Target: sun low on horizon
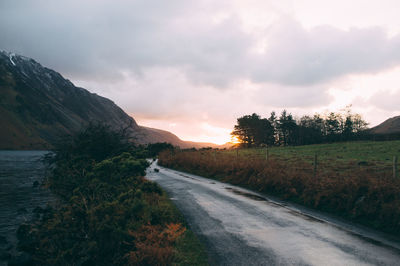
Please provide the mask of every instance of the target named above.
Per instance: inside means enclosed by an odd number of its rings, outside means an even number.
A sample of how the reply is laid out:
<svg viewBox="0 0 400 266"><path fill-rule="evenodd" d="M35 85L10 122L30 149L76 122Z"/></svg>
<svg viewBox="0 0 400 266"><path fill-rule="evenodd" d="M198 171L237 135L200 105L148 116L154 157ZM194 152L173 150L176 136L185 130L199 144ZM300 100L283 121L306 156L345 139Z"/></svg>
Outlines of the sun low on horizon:
<svg viewBox="0 0 400 266"><path fill-rule="evenodd" d="M366 265L400 265L400 0L130 0L0 0L0 265Z"/></svg>
<svg viewBox="0 0 400 266"><path fill-rule="evenodd" d="M112 100L142 125L170 131L184 140L221 144L232 141L231 133L238 117L254 113L267 118L273 110L278 114L284 109L297 117L318 113L337 112L351 104L353 113L359 113L372 127L389 118L400 114L400 31L399 2L394 0L350 1L285 0L215 1L202 0L193 2L177 0L171 2L153 1L111 1L43 0L39 4L32 0L19 1L3 0L0 5L0 49L30 57L57 71L77 85Z"/></svg>
<svg viewBox="0 0 400 266"><path fill-rule="evenodd" d="M188 126L189 122L183 122L163 121L140 119L136 119L137 123L142 126L161 129L168 131L174 134L182 140L187 141L192 141L206 143L211 143L221 145L228 143L238 143L237 139L231 136L232 129L228 128L215 127L205 122L198 123L192 122L193 126ZM133 117L133 113L129 115ZM197 130L194 128L198 127Z"/></svg>

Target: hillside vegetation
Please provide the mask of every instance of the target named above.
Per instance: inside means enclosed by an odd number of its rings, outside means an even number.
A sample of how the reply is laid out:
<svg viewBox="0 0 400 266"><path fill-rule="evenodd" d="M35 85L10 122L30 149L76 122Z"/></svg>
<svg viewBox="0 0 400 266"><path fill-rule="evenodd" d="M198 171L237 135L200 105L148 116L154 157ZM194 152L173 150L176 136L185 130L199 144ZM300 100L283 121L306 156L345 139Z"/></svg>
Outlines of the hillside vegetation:
<svg viewBox="0 0 400 266"><path fill-rule="evenodd" d="M390 118L373 128L371 129L371 133L378 134L395 134L399 135L400 133L400 116L397 116Z"/></svg>
<svg viewBox="0 0 400 266"><path fill-rule="evenodd" d="M188 142L183 141L173 134L167 131L140 126L136 121L110 100L78 87L55 71L47 68L29 58L0 51L0 129L0 149L20 150L47 149L53 148L61 138L79 133L83 129L90 123L105 123L115 130L124 130L135 144L144 144L162 142L167 142L183 148L213 146L213 144Z"/></svg>
<svg viewBox="0 0 400 266"><path fill-rule="evenodd" d="M272 195L317 209L329 212L366 225L400 236L400 178L393 178L393 155L400 155L400 141L388 142L354 142L288 147L274 147L268 149L268 160L266 157L267 149L214 150L186 151L167 151L160 154L158 163L163 166L192 173L230 183L250 188L257 191ZM315 154L317 154L317 166L314 165Z"/></svg>
<svg viewBox="0 0 400 266"><path fill-rule="evenodd" d="M186 265L190 264L199 265L207 265L207 258L201 245L195 236L186 226L182 217L158 185L143 178L145 171L149 164L146 160L147 151L141 148L137 148L122 139L121 135L113 132L107 127L92 125L69 142L58 147L54 157L49 159L55 166L50 175L47 183L51 189L60 199L59 203L51 207L34 210L37 214L36 220L20 226L18 230L19 249L30 254L33 265Z"/></svg>

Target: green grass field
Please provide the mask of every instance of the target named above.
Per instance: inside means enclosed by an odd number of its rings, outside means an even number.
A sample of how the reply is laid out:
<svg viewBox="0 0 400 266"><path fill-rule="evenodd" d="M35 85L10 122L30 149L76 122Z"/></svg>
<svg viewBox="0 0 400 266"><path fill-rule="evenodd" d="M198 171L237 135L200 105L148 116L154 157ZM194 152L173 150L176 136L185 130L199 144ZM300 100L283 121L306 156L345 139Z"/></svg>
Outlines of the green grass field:
<svg viewBox="0 0 400 266"><path fill-rule="evenodd" d="M383 141L379 142L367 141L360 141L356 142L347 142L327 144L321 144L300 146L278 147L271 147L267 149L270 157L278 160L293 161L303 160L308 162L312 162L316 153L318 157L318 161L326 163L330 162L334 164L347 163L353 163L356 165L363 164L372 165L386 168L392 166L394 156L400 157L400 141ZM240 149L237 154L241 157L266 157L266 148L254 148L250 149ZM232 156L236 156L236 151L232 150L222 151Z"/></svg>

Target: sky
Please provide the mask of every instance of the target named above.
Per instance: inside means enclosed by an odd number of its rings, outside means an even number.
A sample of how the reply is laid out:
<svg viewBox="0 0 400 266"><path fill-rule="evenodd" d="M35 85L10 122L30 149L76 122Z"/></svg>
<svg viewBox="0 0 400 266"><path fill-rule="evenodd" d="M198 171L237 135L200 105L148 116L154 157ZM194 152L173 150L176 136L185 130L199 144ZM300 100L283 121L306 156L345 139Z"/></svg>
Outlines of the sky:
<svg viewBox="0 0 400 266"><path fill-rule="evenodd" d="M400 115L400 4L397 0L337 0L333 1L309 0L220 0L216 1L160 0L85 0L0 0L0 49L34 58L43 65L59 72L75 84L112 100L142 125L170 131L184 140L221 143L228 142L237 118L254 112L267 118L272 110L280 113L284 108L296 116L340 110L351 104L353 112L361 114L365 120L374 126L393 116Z"/></svg>

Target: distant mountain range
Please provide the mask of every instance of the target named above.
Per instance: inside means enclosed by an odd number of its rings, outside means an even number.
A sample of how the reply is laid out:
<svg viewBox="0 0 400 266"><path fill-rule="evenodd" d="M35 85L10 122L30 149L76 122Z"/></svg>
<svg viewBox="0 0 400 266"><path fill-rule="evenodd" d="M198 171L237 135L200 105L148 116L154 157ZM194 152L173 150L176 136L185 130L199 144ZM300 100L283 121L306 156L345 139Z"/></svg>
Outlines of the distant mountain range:
<svg viewBox="0 0 400 266"><path fill-rule="evenodd" d="M41 65L32 59L0 50L0 149L48 149L63 136L74 134L79 131L90 122L106 124L117 130L125 129L128 134L136 143L141 144L160 142L168 142L181 148L202 147L210 146L214 147L219 146L211 143L200 143L183 141L173 134L167 131L145 127L138 125L134 119L128 115L112 101L79 87L75 87L73 83L63 77L58 73Z"/></svg>

